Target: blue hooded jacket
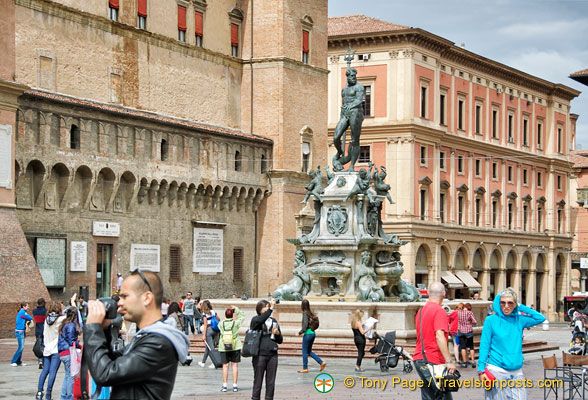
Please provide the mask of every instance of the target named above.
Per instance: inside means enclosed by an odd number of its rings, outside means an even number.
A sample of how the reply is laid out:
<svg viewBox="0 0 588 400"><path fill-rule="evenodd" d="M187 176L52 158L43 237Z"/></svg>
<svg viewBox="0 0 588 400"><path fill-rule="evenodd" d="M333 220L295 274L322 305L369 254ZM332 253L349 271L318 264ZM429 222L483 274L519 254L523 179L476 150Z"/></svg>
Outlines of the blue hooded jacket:
<svg viewBox="0 0 588 400"><path fill-rule="evenodd" d="M484 322L479 350L478 372L484 371L488 363L489 364L508 370L516 370L521 368L523 364L522 341L523 329L537 325L543 322L546 318L540 313L526 306L521 304L514 308L513 312L509 315L505 315L502 311L500 304L501 293L495 297L493 302L494 314L487 317Z"/></svg>

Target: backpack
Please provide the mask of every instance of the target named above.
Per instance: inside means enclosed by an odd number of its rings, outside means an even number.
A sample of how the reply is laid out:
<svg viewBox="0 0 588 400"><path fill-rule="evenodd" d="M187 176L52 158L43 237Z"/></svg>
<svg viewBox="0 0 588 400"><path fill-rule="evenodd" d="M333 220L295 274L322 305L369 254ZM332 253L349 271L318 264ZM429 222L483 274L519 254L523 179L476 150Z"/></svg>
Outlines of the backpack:
<svg viewBox="0 0 588 400"><path fill-rule="evenodd" d="M206 316L208 321L209 318L210 320L210 326L215 332L219 332L220 330L218 326L219 322L218 318L216 317L216 313L214 314L211 313L210 319L209 316Z"/></svg>
<svg viewBox="0 0 588 400"><path fill-rule="evenodd" d="M237 339L233 334L234 320L230 322L232 322L230 329L226 329L226 324L224 324L228 321L227 320L223 321L223 331L222 338L225 351L231 351L235 350L236 346L236 339Z"/></svg>
<svg viewBox="0 0 588 400"><path fill-rule="evenodd" d="M314 314L314 316L310 318L309 324L309 328L313 331L316 331L319 327L319 318L317 314Z"/></svg>

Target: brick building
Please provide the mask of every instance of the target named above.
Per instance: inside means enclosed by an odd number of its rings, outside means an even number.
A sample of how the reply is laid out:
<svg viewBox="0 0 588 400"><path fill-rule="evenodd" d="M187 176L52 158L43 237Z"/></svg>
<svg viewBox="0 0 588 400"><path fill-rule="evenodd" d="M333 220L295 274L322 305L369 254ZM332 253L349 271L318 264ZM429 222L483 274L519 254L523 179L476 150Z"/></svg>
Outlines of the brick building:
<svg viewBox="0 0 588 400"><path fill-rule="evenodd" d="M570 291L570 252L572 245L570 222L570 176L573 168L567 157L574 144L574 120L570 115L570 102L580 92L560 84L554 84L473 53L427 31L394 24L361 15L329 18L329 133L330 137L339 118L340 92L346 83L344 53L350 45L357 53L352 66L358 70L358 80L365 88L365 115L361 139L360 167L367 167L367 159L386 167L394 204L385 206L385 229L410 242L401 248L406 279L417 285L443 279L453 296L467 296L471 290L480 290L484 299L512 285L522 294L522 300L556 320L562 311L562 297Z"/></svg>
<svg viewBox="0 0 588 400"><path fill-rule="evenodd" d="M294 249L284 239L295 235L294 205L303 198L307 169L326 162L327 44L327 1L293 0L222 1L190 0L3 0L13 11L13 72L8 79L21 83L14 127L15 149L14 172L16 213L52 297L62 300L83 285L88 285L90 297L110 295L118 272L125 274L137 266L159 272L167 295L175 299L188 290L204 297L227 297L233 294L263 295L278 284L291 269Z"/></svg>

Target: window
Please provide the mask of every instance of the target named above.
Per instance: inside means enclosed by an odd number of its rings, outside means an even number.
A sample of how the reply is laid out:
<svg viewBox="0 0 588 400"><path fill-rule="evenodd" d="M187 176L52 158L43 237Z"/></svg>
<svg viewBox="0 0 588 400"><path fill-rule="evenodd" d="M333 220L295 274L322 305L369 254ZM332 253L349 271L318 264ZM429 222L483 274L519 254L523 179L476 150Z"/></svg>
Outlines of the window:
<svg viewBox="0 0 588 400"><path fill-rule="evenodd" d="M523 183L524 185L528 185L528 171L527 169L523 169Z"/></svg>
<svg viewBox="0 0 588 400"><path fill-rule="evenodd" d="M420 164L423 165L427 165L427 147L425 146L421 146L420 149Z"/></svg>
<svg viewBox="0 0 588 400"><path fill-rule="evenodd" d="M309 31L303 29L302 34L303 39L302 44L302 61L305 65L309 63L309 35L310 35Z"/></svg>
<svg viewBox="0 0 588 400"><path fill-rule="evenodd" d="M80 129L76 126L78 125L72 125L70 131L70 148L75 150L79 150L80 148Z"/></svg>
<svg viewBox="0 0 588 400"><path fill-rule="evenodd" d="M492 162L492 179L497 179L497 164L496 162Z"/></svg>
<svg viewBox="0 0 588 400"><path fill-rule="evenodd" d="M427 196L427 192L425 189L421 189L420 192L420 220L425 220L426 216L426 208Z"/></svg>
<svg viewBox="0 0 588 400"><path fill-rule="evenodd" d="M492 112L492 138L498 138L498 111L497 109L493 109Z"/></svg>
<svg viewBox="0 0 588 400"><path fill-rule="evenodd" d="M167 140L163 139L161 140L160 159L162 161L167 161L169 156L169 146Z"/></svg>
<svg viewBox="0 0 588 400"><path fill-rule="evenodd" d="M513 116L514 115L510 114L508 116L508 142L510 143L514 143L513 130Z"/></svg>
<svg viewBox="0 0 588 400"><path fill-rule="evenodd" d="M260 167L261 171L259 172L263 173L266 173L268 165L267 164L267 160L264 154L262 154L261 157L261 163Z"/></svg>
<svg viewBox="0 0 588 400"><path fill-rule="evenodd" d="M239 57L239 25L235 24L236 23L231 23L231 55L234 57Z"/></svg>
<svg viewBox="0 0 588 400"><path fill-rule="evenodd" d="M543 210L542 206L538 206L537 209L537 231L541 231L542 230L542 226Z"/></svg>
<svg viewBox="0 0 588 400"><path fill-rule="evenodd" d="M311 150L309 142L303 142L302 145L302 172L307 172L309 171L310 159Z"/></svg>
<svg viewBox="0 0 588 400"><path fill-rule="evenodd" d="M442 125L446 125L446 95L444 94L440 94L440 124Z"/></svg>
<svg viewBox="0 0 588 400"><path fill-rule="evenodd" d="M527 231L528 219L528 207L525 203L523 206L523 230L526 231Z"/></svg>
<svg viewBox="0 0 588 400"><path fill-rule="evenodd" d="M562 128L560 127L558 127L557 132L557 151L558 153L562 153Z"/></svg>
<svg viewBox="0 0 588 400"><path fill-rule="evenodd" d="M137 4L138 6L138 10L137 27L140 29L146 29L147 11L147 0L138 0Z"/></svg>
<svg viewBox="0 0 588 400"><path fill-rule="evenodd" d="M497 200L493 200L492 203L492 227L495 228L496 228L497 224L498 210L498 202Z"/></svg>
<svg viewBox="0 0 588 400"><path fill-rule="evenodd" d="M109 0L109 19L113 21L118 21L119 4L119 0Z"/></svg>
<svg viewBox="0 0 588 400"><path fill-rule="evenodd" d="M169 282L181 282L181 250L180 246L170 246L169 270Z"/></svg>
<svg viewBox="0 0 588 400"><path fill-rule="evenodd" d="M445 195L446 194L442 193L440 195L440 210L439 212L440 222L443 223L445 222L444 216L445 206Z"/></svg>
<svg viewBox="0 0 588 400"><path fill-rule="evenodd" d="M475 133L477 134L481 134L481 115L482 107L480 104L476 104L475 109Z"/></svg>
<svg viewBox="0 0 588 400"><path fill-rule="evenodd" d="M194 14L195 18L195 45L199 47L203 47L203 13L196 10Z"/></svg>
<svg viewBox="0 0 588 400"><path fill-rule="evenodd" d="M458 173L464 173L463 157L464 156L460 155L458 157Z"/></svg>
<svg viewBox="0 0 588 400"><path fill-rule="evenodd" d="M464 197L460 195L459 197L458 195L458 224L461 225L463 224L464 203Z"/></svg>
<svg viewBox="0 0 588 400"><path fill-rule="evenodd" d="M463 99L459 99L458 102L458 128L459 130L463 130L464 128L464 101Z"/></svg>
<svg viewBox="0 0 588 400"><path fill-rule="evenodd" d="M371 116L371 107L372 91L372 87L370 86L365 86L364 89L364 100L363 104L364 110L364 116Z"/></svg>
<svg viewBox="0 0 588 400"><path fill-rule="evenodd" d="M240 152L238 151L235 152L234 170L237 171L241 171L242 167L242 157Z"/></svg>
<svg viewBox="0 0 588 400"><path fill-rule="evenodd" d="M445 170L445 152L440 152L440 168L441 170Z"/></svg>
<svg viewBox="0 0 588 400"><path fill-rule="evenodd" d="M538 122L537 127L537 147L538 149L542 149L542 126L543 126L542 122Z"/></svg>
<svg viewBox="0 0 588 400"><path fill-rule="evenodd" d="M562 190L562 179L561 175L557 175L557 188L558 190Z"/></svg>
<svg viewBox="0 0 588 400"><path fill-rule="evenodd" d="M178 12L177 10L178 18L178 40L182 42L186 42L186 32L187 28L186 21L186 7L178 5Z"/></svg>
<svg viewBox="0 0 588 400"><path fill-rule="evenodd" d="M358 160L359 163L369 163L370 161L370 146L360 146L360 150Z"/></svg>
<svg viewBox="0 0 588 400"><path fill-rule="evenodd" d="M509 183L512 183L513 181L513 170L512 166L508 166L507 169L507 179Z"/></svg>
<svg viewBox="0 0 588 400"><path fill-rule="evenodd" d="M513 221L514 215L514 206L512 202L509 202L508 205L508 229L511 230L512 230Z"/></svg>
<svg viewBox="0 0 588 400"><path fill-rule="evenodd" d="M560 233L562 232L563 214L563 210L562 208L558 208L557 213L557 232Z"/></svg>
<svg viewBox="0 0 588 400"><path fill-rule="evenodd" d="M476 226L480 226L481 207L481 200L480 198L476 198L475 201L475 220Z"/></svg>
<svg viewBox="0 0 588 400"><path fill-rule="evenodd" d="M426 118L427 116L426 112L427 94L427 87L425 86L421 86L421 106L420 115L422 118Z"/></svg>
<svg viewBox="0 0 588 400"><path fill-rule="evenodd" d="M523 146L528 146L528 121L529 120L525 119L523 121Z"/></svg>
<svg viewBox="0 0 588 400"><path fill-rule="evenodd" d="M481 175L481 161L480 159L476 159L475 162L475 175L478 177L482 176Z"/></svg>
<svg viewBox="0 0 588 400"><path fill-rule="evenodd" d="M541 172L537 172L537 185L538 187L542 187L542 174Z"/></svg>
<svg viewBox="0 0 588 400"><path fill-rule="evenodd" d="M238 282L243 282L243 248L235 247L233 250L233 281Z"/></svg>

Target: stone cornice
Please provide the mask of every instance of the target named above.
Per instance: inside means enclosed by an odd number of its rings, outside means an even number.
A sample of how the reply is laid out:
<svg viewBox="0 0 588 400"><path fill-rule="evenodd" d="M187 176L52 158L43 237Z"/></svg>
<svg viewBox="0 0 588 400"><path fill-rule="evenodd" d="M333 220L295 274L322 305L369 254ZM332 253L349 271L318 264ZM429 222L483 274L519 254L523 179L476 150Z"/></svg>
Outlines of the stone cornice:
<svg viewBox="0 0 588 400"><path fill-rule="evenodd" d="M327 75L330 70L306 64L288 57L282 56L276 56L274 57L270 57L252 58L251 63L256 64L267 64L280 63L287 67L305 72L317 73L321 75ZM243 60L243 64L246 65L250 64L249 60Z"/></svg>
<svg viewBox="0 0 588 400"><path fill-rule="evenodd" d="M15 112L18 108L18 97L27 90L30 88L25 85L16 82L0 79L0 109Z"/></svg>
<svg viewBox="0 0 588 400"><path fill-rule="evenodd" d="M371 44L380 45L388 45L398 44L413 45L437 53L443 60L472 69L525 88L538 91L547 95L564 99L569 101L578 96L581 92L561 84L555 84L479 55L455 45L455 43L426 31L417 28L410 29L376 33L329 36L328 42L330 50L347 48L348 44L354 47Z"/></svg>

